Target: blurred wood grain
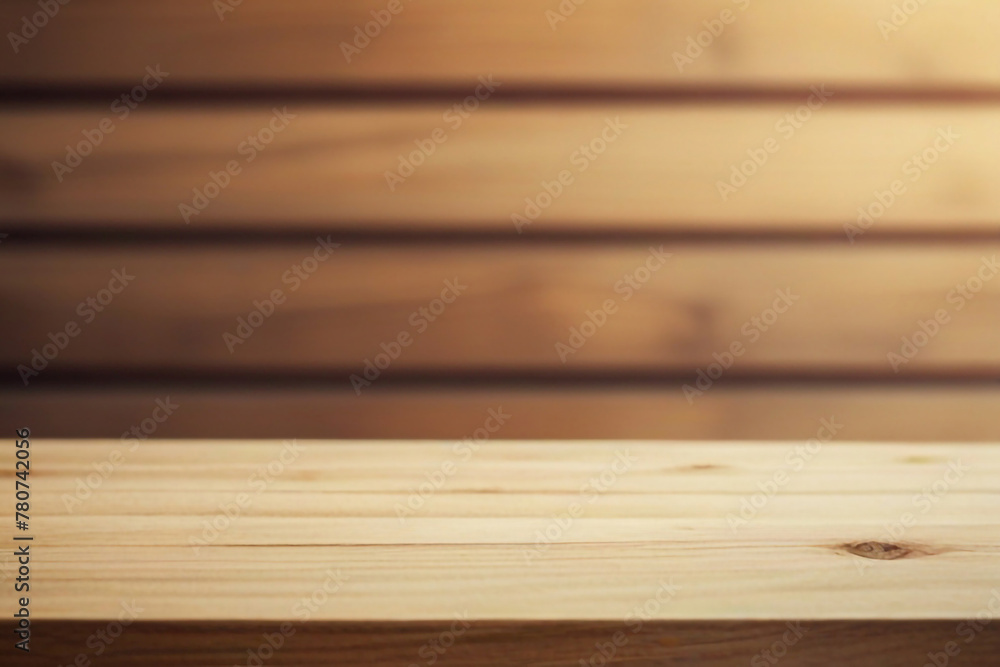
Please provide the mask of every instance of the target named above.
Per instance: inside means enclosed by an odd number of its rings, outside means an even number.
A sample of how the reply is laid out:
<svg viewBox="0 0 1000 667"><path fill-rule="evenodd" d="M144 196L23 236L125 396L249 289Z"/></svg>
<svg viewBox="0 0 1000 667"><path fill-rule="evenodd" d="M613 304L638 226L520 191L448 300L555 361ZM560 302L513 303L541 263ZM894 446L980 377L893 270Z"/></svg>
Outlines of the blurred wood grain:
<svg viewBox="0 0 1000 667"><path fill-rule="evenodd" d="M31 557L32 664L101 665L658 665L665 664L895 667L998 664L1000 631L969 619L997 615L1000 554L1000 346L1000 190L1000 5L984 0L684 1L241 0L6 0L0 18L10 48L0 54L0 301L5 320L0 423L31 431ZM19 561L0 556L0 580L10 579Z"/></svg>
<svg viewBox="0 0 1000 667"><path fill-rule="evenodd" d="M206 110L141 107L122 120L108 109L0 111L1 154L11 176L0 190L0 222L23 229L112 227L130 229L208 230L341 228L362 231L408 231L498 232L514 236L580 230L595 232L815 232L857 243L886 232L995 233L1000 199L991 175L1000 170L1000 111L993 106L837 107L835 89L834 96L814 111L803 105L821 98L807 91L795 103L746 106L738 103L649 106L614 103L560 107L486 106L463 117L447 103L312 106L307 104ZM109 133L98 132L103 120L115 129Z"/></svg>
<svg viewBox="0 0 1000 667"><path fill-rule="evenodd" d="M804 385L744 383L735 386L724 382L689 403L680 383L652 385L579 382L564 388L528 383L510 388L497 384L476 387L421 383L407 387L379 384L358 396L345 382L321 388L292 383L284 388L255 385L209 386L202 381L199 388L163 381L126 388L38 386L0 391L0 421L16 429L30 426L39 437L144 439L149 438L185 438L460 439L484 437L484 424L494 411L509 416L492 437L504 439L563 439L782 440L805 441L814 437L825 419L844 424L838 438L860 441L905 442L941 441L1000 442L1000 421L996 417L1000 387L955 384L899 386L860 382L833 386L820 382Z"/></svg>
<svg viewBox="0 0 1000 667"><path fill-rule="evenodd" d="M889 377L926 374L992 377L1000 370L1000 349L993 343L1000 319L995 243L939 247L825 247L821 245L564 245L346 246L330 249L330 235L316 242L275 246L96 246L85 252L25 246L0 265L0 300L19 323L0 354L12 379L38 353L56 357L44 369L121 371L218 372L242 370L322 374L346 380L349 374L388 377L399 371L451 373L540 372L559 374L587 371L635 374L682 373L709 386L722 375L827 373L859 377Z"/></svg>
<svg viewBox="0 0 1000 667"><path fill-rule="evenodd" d="M1000 17L996 4L985 0L953 0L947 3L901 3L894 0L844 0L834 3L804 3L793 0L712 0L697 2L629 0L465 2L452 0L329 2L325 0L276 0L252 2L177 0L168 3L94 0L66 4L31 40L0 57L0 81L6 83L134 86L146 66L160 64L171 73L170 85L254 86L335 85L389 86L470 85L481 75L493 74L510 85L646 86L676 88L742 88L805 87L818 83L886 89L970 87L995 91L1000 83L1000 56L994 35ZM9 0L0 5L0 26L15 32L39 7L35 0ZM371 40L357 33L367 27ZM692 60L677 61L677 52Z"/></svg>

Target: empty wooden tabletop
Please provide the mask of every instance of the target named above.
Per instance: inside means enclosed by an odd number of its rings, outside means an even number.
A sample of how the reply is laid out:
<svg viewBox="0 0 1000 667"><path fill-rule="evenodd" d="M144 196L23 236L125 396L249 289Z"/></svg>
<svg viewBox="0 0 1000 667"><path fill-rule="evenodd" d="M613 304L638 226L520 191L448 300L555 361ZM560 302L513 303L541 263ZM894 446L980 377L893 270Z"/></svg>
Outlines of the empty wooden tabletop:
<svg viewBox="0 0 1000 667"><path fill-rule="evenodd" d="M123 603L139 607L143 624L223 620L253 624L373 623L488 624L589 622L630 635L646 621L680 634L654 652L664 659L688 654L692 627L717 631L762 622L818 623L816 637L834 631L837 622L866 621L853 629L869 651L895 666L899 654L892 652L900 628L917 621L951 632L984 609L999 608L1000 543L995 539L1000 503L1000 449L988 444L887 445L842 442L844 425L833 418L819 421L812 439L786 443L576 442L510 442L488 437L505 418L499 412L478 436L459 442L245 441L37 441L32 443L32 573L40 583L31 606L38 621L105 621L119 616ZM815 658L827 645L804 636L794 651ZM722 648L706 664L730 664L735 655ZM996 635L988 632L970 652L996 646Z"/></svg>

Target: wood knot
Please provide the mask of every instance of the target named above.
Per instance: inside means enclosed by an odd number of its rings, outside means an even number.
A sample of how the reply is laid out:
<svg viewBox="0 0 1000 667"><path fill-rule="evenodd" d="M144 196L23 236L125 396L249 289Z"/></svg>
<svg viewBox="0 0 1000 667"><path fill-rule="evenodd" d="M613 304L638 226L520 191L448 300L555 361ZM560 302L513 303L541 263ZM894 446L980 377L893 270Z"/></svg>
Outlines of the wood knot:
<svg viewBox="0 0 1000 667"><path fill-rule="evenodd" d="M845 550L854 555L869 559L882 560L894 560L907 557L918 553L908 546L875 541L868 541L866 542L850 543L842 545Z"/></svg>

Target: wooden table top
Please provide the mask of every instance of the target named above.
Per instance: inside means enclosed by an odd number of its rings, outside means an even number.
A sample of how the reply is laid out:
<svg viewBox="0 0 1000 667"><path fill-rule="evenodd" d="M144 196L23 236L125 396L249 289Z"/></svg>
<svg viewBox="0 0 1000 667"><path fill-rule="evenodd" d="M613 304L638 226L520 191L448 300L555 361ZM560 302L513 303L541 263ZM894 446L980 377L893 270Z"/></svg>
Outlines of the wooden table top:
<svg viewBox="0 0 1000 667"><path fill-rule="evenodd" d="M888 620L964 619L985 606L1000 576L1000 447L988 444L810 443L530 442L167 441L128 445L118 441L41 441L33 445L33 546L42 593L32 608L43 619L102 619L114 614L123 598L140 600L146 620L278 620L290 618L298 600L313 593L333 571L344 580L340 591L309 620L434 622L467 611L479 620L620 620L668 583L677 590L651 617L674 620Z"/></svg>

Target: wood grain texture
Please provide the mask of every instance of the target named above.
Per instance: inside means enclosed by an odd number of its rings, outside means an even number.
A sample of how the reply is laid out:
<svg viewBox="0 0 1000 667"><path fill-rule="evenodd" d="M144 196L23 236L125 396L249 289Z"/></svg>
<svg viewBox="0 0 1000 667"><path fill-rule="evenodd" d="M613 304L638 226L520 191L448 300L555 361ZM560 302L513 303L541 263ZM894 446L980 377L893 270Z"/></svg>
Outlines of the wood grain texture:
<svg viewBox="0 0 1000 667"><path fill-rule="evenodd" d="M848 241L846 225L855 225L857 243L886 232L997 233L1000 197L989 175L1000 170L1000 111L994 106L836 107L836 95L796 129L784 118L808 100L807 91L798 102L785 104L693 104L649 106L614 103L561 107L485 105L463 120L450 109L452 102L393 105L282 106L296 117L266 145L249 143L274 117L270 107L206 110L142 106L122 121L106 107L89 110L7 110L0 113L3 166L9 177L0 189L0 222L30 230L55 226L181 229L322 229L495 232L524 235L570 230L635 231L821 232ZM67 164L68 146L86 142L83 131L98 128L105 118L115 127L69 174L52 163ZM387 179L411 153L422 163L402 183ZM747 162L745 186L732 173ZM874 217L859 222L859 209L872 209ZM435 148L427 158L418 149L418 142ZM732 191L720 192L720 183L736 183Z"/></svg>
<svg viewBox="0 0 1000 667"><path fill-rule="evenodd" d="M894 0L847 0L835 3L805 4L791 0L710 0L696 3L643 0L590 0L553 28L548 12L559 12L559 1L509 0L501 4L440 0L402 1L401 10L373 41L348 62L340 44L354 40L356 27L372 21L371 11L385 11L389 0L344 3L319 0L291 0L245 3L219 15L210 1L186 0L155 4L113 0L95 0L63 6L57 16L15 54L8 48L0 60L2 82L132 84L146 66L160 64L172 73L172 84L324 85L466 84L489 72L512 84L615 84L680 87L729 86L805 86L821 82L878 87L996 87L1000 82L1000 59L994 36L1000 19L995 4L985 0L955 0L945 5L926 3L911 17L902 14L900 29L885 33L878 22L893 20ZM704 52L680 71L672 57L728 9L731 22ZM9 0L0 6L0 23L6 31L19 29L23 17L39 10L32 0ZM114 44L114 49L94 48L101 44Z"/></svg>
<svg viewBox="0 0 1000 667"><path fill-rule="evenodd" d="M589 244L565 245L341 246L302 279L292 272L313 258L314 243L278 245L214 246L95 246L85 253L26 245L0 265L0 301L20 325L11 331L0 356L14 382L35 354L73 323L78 332L43 370L170 373L243 371L312 374L345 381L371 364L388 365L374 380L403 372L531 373L620 372L633 376L681 373L692 382L740 343L743 352L722 376L787 373L874 376L953 374L993 378L1000 372L1000 352L993 340L1000 323L1000 283L989 263L999 248L994 244L899 248L798 245L703 246L626 244L608 247ZM280 289L285 301L261 310L274 313L241 330L239 321ZM117 296L106 292L114 273L135 276ZM940 311L948 317L929 338L920 325ZM606 308L602 327L584 326L591 314ZM972 280L980 291L965 298L955 288ZM921 344L903 364L904 340ZM94 307L85 301L100 296L108 305ZM411 341L386 358L398 340ZM591 336L574 339L573 327Z"/></svg>
<svg viewBox="0 0 1000 667"><path fill-rule="evenodd" d="M509 415L496 435L504 439L804 440L815 436L823 419L833 418L844 425L841 439L904 442L941 441L1000 442L1000 421L996 417L1000 387L951 385L937 386L881 386L862 383L839 385L719 385L689 404L679 384L609 386L600 382L564 387L522 386L444 387L431 384L402 387L379 385L359 396L347 387L190 387L164 383L122 389L93 387L11 389L0 392L0 423L10 430L30 426L38 436L52 438L190 438L455 439L481 437L491 409ZM166 416L161 404L174 406Z"/></svg>
<svg viewBox="0 0 1000 667"><path fill-rule="evenodd" d="M955 621L886 622L869 621L812 622L800 626L806 633L795 645L783 648L783 638L789 630L788 622L646 622L636 633L620 622L575 622L519 623L479 621L443 654L427 646L450 630L450 623L351 623L317 622L298 625L264 664L288 667L326 667L332 663L353 667L426 665L431 656L441 667L580 667L580 661L597 666L617 632L625 632L626 644L613 648L616 660L638 667L660 667L665 664L692 664L722 667L747 664L759 656L758 665L769 664L762 652L776 646L783 665L798 667L826 667L831 664L849 664L855 667L908 667L925 664L928 653L939 654L948 643L955 641L962 651L952 664L989 667L1000 648L1000 631L994 622L968 642L968 633L957 637ZM248 664L249 652L260 654L260 647L282 627L278 623L192 622L164 623L136 621L100 657L101 666L132 667L138 662L153 667L175 667L179 664L219 667ZM42 622L35 624L36 645L25 664L68 664L83 651L87 656L86 642L95 630L95 622Z"/></svg>
<svg viewBox="0 0 1000 667"><path fill-rule="evenodd" d="M806 443L689 444L661 442L487 442L466 457L452 443L378 442L160 441L125 451L120 441L35 441L32 445L33 528L36 550L32 572L45 586L31 604L37 620L92 620L115 618L123 600L136 600L144 621L446 621L461 613L482 621L621 621L652 598L647 620L716 622L782 620L963 621L986 607L997 594L1000 450L991 445L895 445L826 443L808 453ZM411 514L399 515L436 470L445 478ZM743 525L731 522L755 494L766 498ZM304 615L297 604L325 587L324 602ZM100 475L87 496L75 490L90 475ZM886 532L908 515L912 520L899 533ZM765 496L766 482L777 479L776 491Z"/></svg>
<svg viewBox="0 0 1000 667"><path fill-rule="evenodd" d="M1000 603L1000 347L1000 199L993 175L1000 172L1000 7L988 0L684 1L241 0L11 0L0 4L0 25L10 46L0 58L0 242L0 308L5 318L0 424L32 428L30 534L0 554L0 579L11 607L18 546L31 545L32 654L24 665L376 666L830 665L893 667L998 664ZM367 22L380 16L384 26L346 51ZM9 527L22 508L7 500L0 512Z"/></svg>

